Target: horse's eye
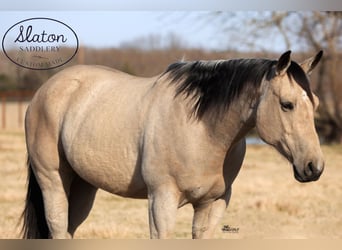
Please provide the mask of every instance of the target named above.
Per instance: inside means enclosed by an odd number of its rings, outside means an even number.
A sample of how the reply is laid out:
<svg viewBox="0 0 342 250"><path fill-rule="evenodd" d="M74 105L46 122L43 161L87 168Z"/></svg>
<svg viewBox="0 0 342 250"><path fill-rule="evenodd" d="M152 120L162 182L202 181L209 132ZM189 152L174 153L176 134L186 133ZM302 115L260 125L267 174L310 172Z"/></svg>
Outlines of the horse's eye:
<svg viewBox="0 0 342 250"><path fill-rule="evenodd" d="M286 111L290 111L294 109L294 106L292 102L284 101L286 102L282 102L280 103L281 105L282 110L286 112Z"/></svg>

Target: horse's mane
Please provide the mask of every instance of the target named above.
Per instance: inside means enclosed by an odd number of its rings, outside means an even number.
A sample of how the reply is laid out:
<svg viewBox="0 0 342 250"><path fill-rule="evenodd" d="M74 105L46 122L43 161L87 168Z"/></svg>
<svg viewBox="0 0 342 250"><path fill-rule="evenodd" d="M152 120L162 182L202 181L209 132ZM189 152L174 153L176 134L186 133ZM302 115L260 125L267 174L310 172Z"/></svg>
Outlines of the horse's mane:
<svg viewBox="0 0 342 250"><path fill-rule="evenodd" d="M233 59L235 60L217 61L206 61L184 62L178 62L170 65L166 70L172 83L177 83L176 95L184 94L194 100L192 114L200 119L209 110L217 114L220 114L229 108L230 104L245 91L253 89L255 92L259 88L263 78L270 79L272 76L272 67L276 61L261 59Z"/></svg>
<svg viewBox="0 0 342 250"><path fill-rule="evenodd" d="M259 88L263 79L270 80L275 76L275 66L277 61L265 59L235 59L233 60L209 61L179 62L171 64L166 70L164 74L167 74L172 83L177 84L176 95L185 94L185 97L193 99L192 115L199 119L205 114L213 111L215 115L219 115L226 111L235 99L237 99L244 91L251 99L256 97ZM307 93L311 101L314 102L310 88L309 82L302 68L296 63L292 61L287 73L291 79L293 78Z"/></svg>

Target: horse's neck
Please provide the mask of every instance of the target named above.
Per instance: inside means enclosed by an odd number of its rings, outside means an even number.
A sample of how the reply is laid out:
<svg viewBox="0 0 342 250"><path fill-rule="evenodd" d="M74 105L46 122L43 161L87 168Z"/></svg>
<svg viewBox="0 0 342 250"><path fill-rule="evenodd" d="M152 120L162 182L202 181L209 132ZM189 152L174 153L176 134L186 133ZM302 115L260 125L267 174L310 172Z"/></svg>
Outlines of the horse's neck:
<svg viewBox="0 0 342 250"><path fill-rule="evenodd" d="M254 127L255 127L256 109L257 100L250 100L248 96L243 94L236 100L232 103L227 111L221 118L217 119L210 119L210 117L204 117L204 121L208 129L210 136L215 137L217 141L224 147L228 149L235 143L241 139Z"/></svg>

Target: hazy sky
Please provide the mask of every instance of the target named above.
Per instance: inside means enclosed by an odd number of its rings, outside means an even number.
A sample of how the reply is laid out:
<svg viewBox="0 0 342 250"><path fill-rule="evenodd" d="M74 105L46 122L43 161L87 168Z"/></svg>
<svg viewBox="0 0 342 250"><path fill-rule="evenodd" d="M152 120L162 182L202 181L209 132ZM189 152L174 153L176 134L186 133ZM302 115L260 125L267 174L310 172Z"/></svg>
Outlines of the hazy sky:
<svg viewBox="0 0 342 250"><path fill-rule="evenodd" d="M40 11L33 12L31 11L2 11L0 14L0 34L4 34L10 27L16 23L25 19L36 17L46 17L59 20L70 26L77 34L81 44L96 47L117 47L126 42L151 35L158 35L164 40L171 34L175 34L180 37L185 44L191 47L201 47L207 49L225 49L227 42L222 39L220 35L220 28L204 21L209 12L199 11L122 11Z"/></svg>
<svg viewBox="0 0 342 250"><path fill-rule="evenodd" d="M77 35L81 45L91 46L99 48L104 47L119 47L124 43L132 41L137 41L142 37L146 37L153 35L161 38L161 45L166 43L170 34L174 34L180 39L182 43L188 47L204 48L210 50L224 50L230 48L242 48L241 45L235 42L233 37L226 35L229 33L223 31L221 24L211 18L213 12L207 11L34 11L0 11L0 34L4 35L9 28L16 23L28 18L39 17L53 18L67 24L74 30ZM281 40L277 41L276 35L274 34L271 41L267 40L273 50L283 50L284 45ZM237 31L234 35L242 35L247 27L237 27ZM48 27L42 27L41 29L48 29Z"/></svg>

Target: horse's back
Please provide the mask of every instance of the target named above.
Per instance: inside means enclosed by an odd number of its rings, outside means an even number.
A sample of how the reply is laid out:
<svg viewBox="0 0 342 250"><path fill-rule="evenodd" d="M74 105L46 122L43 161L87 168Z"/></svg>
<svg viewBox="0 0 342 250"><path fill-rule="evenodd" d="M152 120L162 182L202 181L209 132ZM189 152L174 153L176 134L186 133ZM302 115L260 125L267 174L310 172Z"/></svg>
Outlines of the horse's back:
<svg viewBox="0 0 342 250"><path fill-rule="evenodd" d="M95 186L102 188L108 191L126 196L141 196L140 192L144 192L145 186L142 180L140 171L137 167L139 163L139 140L142 128L143 117L146 107L144 103L144 97L157 78L138 78L109 68L98 66L86 66L82 65L68 68L58 73L47 81L37 92L31 103L27 112L26 125L28 146L29 150L43 138L40 134L49 134L57 147L58 155L63 155L76 173L81 177ZM133 187L129 187L132 182L136 183Z"/></svg>
<svg viewBox="0 0 342 250"><path fill-rule="evenodd" d="M88 118L93 113L100 115L107 115L111 112L117 113L116 116L122 116L128 113L127 109L133 109L140 105L139 100L141 100L144 94L156 80L152 78L138 78L113 69L101 66L97 66L77 65L63 70L51 77L36 93L29 106L26 116L27 124L32 126L41 122L42 119L38 121L39 117L43 117L56 125L56 129L60 130L65 123L73 123L75 131L77 126L81 126L81 122Z"/></svg>

